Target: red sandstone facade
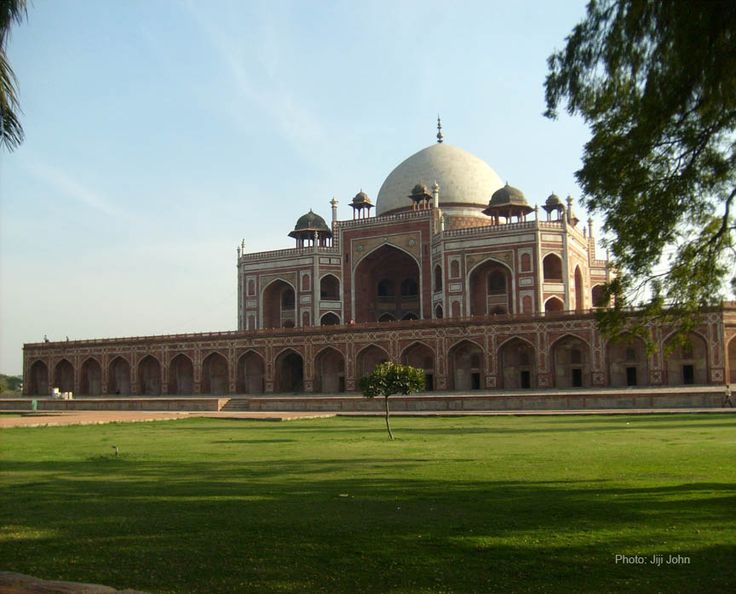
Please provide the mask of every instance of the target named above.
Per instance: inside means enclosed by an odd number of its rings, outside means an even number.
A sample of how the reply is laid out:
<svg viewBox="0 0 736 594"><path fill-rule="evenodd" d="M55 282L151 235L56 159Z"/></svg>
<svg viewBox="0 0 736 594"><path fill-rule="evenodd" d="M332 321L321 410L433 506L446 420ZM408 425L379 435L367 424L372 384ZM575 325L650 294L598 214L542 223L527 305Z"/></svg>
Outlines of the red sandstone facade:
<svg viewBox="0 0 736 594"><path fill-rule="evenodd" d="M296 239L296 248L252 254L238 248L238 330L232 332L31 344L24 345L24 393L45 396L54 387L80 395L153 395L351 392L380 360L400 361L425 369L428 390L475 390L736 383L736 305L704 313L702 323L683 346L670 350L671 333L664 327L652 328L658 351L649 356L642 341L629 335L607 343L596 330L593 311L600 304L599 291L611 273L605 261L596 259L592 222L581 229L569 198L566 208L554 194L545 202L546 217L528 205L522 193L509 186L497 187L484 211L477 202L497 184L495 173L478 159L448 145L435 145L417 153L394 170L379 193L379 216L370 216L371 200L362 192L353 199L354 220L339 221L334 199L330 227L312 211L300 218L290 236Z"/></svg>

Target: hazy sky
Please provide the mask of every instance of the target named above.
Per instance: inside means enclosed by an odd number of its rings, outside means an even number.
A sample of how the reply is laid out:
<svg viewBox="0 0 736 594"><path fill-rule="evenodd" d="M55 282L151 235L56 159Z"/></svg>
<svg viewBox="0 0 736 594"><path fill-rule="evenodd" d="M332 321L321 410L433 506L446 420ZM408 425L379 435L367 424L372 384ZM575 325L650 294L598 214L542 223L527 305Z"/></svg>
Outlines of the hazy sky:
<svg viewBox="0 0 736 594"><path fill-rule="evenodd" d="M374 199L383 180L401 160L434 142L436 115L441 113L446 142L464 148L488 162L503 179L523 190L531 203L542 203L551 192L580 196L574 177L588 132L580 121L563 117L555 122L543 118L546 59L584 15L584 1L321 1L33 0L26 23L13 29L8 53L19 81L26 141L15 153L0 152L0 373L22 372L22 343L40 341L45 334L55 340L236 329L236 247L245 236L247 252L292 247L288 234L298 217L311 208L329 220L331 196L340 200L339 218L352 218L348 201L362 188Z"/></svg>

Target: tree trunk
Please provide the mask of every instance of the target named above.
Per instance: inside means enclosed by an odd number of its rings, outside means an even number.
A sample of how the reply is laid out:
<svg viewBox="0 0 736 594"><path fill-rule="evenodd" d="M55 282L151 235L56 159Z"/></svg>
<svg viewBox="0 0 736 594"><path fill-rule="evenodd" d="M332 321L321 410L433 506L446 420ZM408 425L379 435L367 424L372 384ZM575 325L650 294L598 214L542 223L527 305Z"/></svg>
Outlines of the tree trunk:
<svg viewBox="0 0 736 594"><path fill-rule="evenodd" d="M389 409L389 401L388 397L385 397L385 417L386 425L389 436L389 437L392 441L394 438L391 428L389 414L390 414Z"/></svg>

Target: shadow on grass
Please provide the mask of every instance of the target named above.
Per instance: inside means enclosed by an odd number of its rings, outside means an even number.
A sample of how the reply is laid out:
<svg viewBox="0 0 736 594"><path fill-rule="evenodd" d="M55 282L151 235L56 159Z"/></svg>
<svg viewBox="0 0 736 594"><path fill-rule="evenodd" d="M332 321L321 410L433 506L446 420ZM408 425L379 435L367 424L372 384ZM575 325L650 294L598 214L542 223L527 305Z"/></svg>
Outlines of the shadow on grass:
<svg viewBox="0 0 736 594"><path fill-rule="evenodd" d="M167 463L120 457L61 462L4 462L3 473L50 479L9 485L2 493L2 513L5 535L0 544L4 568L51 578L80 579L158 592L489 592L573 592L728 592L736 581L733 559L736 545L713 534L732 520L736 499L736 484L717 482L626 488L603 481L528 481L415 479L406 474L426 459L369 457L352 459L212 461ZM654 553L689 555L691 564L663 567L615 564L615 554L650 556ZM360 476L373 465L385 467L379 477Z"/></svg>

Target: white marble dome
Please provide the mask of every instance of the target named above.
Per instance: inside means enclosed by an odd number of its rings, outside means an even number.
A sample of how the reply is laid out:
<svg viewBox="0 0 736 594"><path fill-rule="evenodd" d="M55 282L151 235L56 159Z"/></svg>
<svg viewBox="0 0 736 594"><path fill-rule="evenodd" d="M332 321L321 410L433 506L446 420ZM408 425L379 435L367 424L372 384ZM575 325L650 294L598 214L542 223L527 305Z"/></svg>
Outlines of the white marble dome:
<svg viewBox="0 0 736 594"><path fill-rule="evenodd" d="M440 207L446 210L465 211L465 214L484 216L481 211L487 206L490 198L496 190L502 188L504 184L494 170L481 159L462 149L445 143L436 143L414 154L401 163L390 173L379 190L375 211L378 216L388 214L411 207L411 201L408 197L416 184L423 184L431 189L436 181L440 185L439 199Z"/></svg>

